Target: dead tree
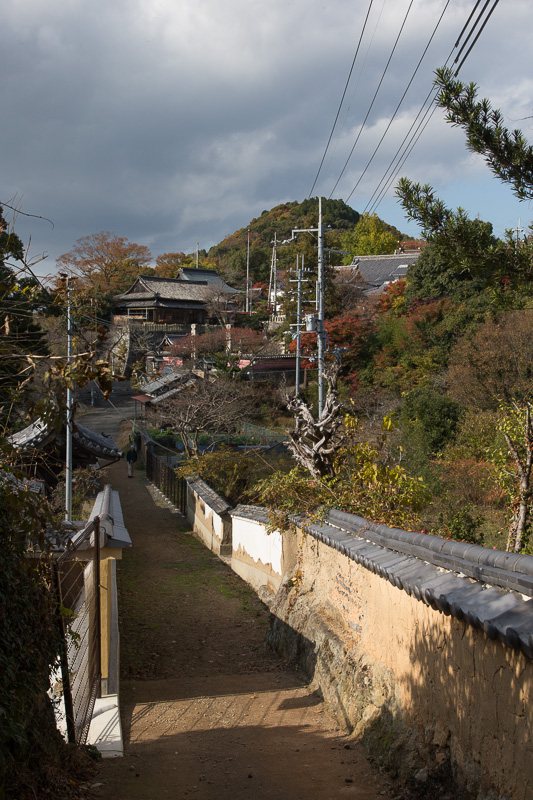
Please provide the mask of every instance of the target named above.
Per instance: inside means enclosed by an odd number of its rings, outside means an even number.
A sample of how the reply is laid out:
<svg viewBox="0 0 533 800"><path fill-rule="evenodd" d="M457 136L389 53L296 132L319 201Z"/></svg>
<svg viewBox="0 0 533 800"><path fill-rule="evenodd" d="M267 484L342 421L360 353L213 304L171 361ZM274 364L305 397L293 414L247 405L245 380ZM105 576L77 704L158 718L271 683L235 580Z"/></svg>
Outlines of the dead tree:
<svg viewBox="0 0 533 800"><path fill-rule="evenodd" d="M242 423L247 419L251 409L251 393L249 387L241 382L220 378L215 379L207 378L191 378L172 398L162 402L159 412L159 419L161 423L180 434L186 455L190 458L198 458L200 454L200 434L235 433L239 431Z"/></svg>
<svg viewBox="0 0 533 800"><path fill-rule="evenodd" d="M295 417L295 430L289 434L289 448L298 463L312 474L313 478L334 477L334 455L338 449L341 442L340 429L342 422L342 405L338 400L337 383L339 368L337 364L332 364L326 370L325 377L328 387L323 410L319 418L315 420L311 408L299 397L293 397L287 401L287 408Z"/></svg>

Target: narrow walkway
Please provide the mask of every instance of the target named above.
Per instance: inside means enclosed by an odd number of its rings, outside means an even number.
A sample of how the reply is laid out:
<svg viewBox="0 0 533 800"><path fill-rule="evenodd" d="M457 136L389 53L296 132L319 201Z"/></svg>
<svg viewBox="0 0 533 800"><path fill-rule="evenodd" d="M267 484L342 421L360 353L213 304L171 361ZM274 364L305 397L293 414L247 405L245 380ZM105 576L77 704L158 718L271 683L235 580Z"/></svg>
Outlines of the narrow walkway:
<svg viewBox="0 0 533 800"><path fill-rule="evenodd" d="M198 542L185 522L149 489L142 470L128 480L125 462L110 466L104 479L119 490L126 525L133 539L133 549L126 551L118 569L121 640L121 705L126 757L103 761L94 780L94 795L101 800L161 800L192 797L201 800L335 800L344 796L367 800L392 796L385 780L373 772L362 749L343 736L317 696L311 692L300 674L263 647L269 615L252 591L232 571Z"/></svg>

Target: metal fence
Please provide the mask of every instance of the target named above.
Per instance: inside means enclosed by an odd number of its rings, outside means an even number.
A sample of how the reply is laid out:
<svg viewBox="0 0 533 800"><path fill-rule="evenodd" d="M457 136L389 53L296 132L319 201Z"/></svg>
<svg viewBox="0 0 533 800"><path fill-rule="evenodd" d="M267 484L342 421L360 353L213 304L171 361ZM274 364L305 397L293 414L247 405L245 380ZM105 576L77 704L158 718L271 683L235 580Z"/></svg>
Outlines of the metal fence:
<svg viewBox="0 0 533 800"><path fill-rule="evenodd" d="M147 477L172 503L182 514L186 514L187 490L187 485L185 479L177 476L174 467L163 458L154 454L152 444L148 442L145 449L146 471Z"/></svg>
<svg viewBox="0 0 533 800"><path fill-rule="evenodd" d="M63 699L68 742L82 744L86 741L96 697L100 696L101 666L100 556L100 529L99 520L97 516L75 539L75 544L71 544L53 563L58 604L58 621L62 634L62 647L60 655L61 679L61 694Z"/></svg>

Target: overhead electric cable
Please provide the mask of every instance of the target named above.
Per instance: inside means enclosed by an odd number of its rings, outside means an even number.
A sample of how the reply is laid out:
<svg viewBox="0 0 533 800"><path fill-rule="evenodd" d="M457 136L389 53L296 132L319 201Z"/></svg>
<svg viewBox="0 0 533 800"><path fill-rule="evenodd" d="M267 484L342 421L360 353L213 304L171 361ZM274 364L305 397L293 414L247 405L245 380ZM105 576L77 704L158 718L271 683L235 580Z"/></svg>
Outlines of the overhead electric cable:
<svg viewBox="0 0 533 800"><path fill-rule="evenodd" d="M374 212L380 204L383 198L392 185L396 180L400 172L430 121L437 108L434 104L433 106L428 108L421 123L413 135L395 171L386 187L382 191L379 197L374 204L371 211Z"/></svg>
<svg viewBox="0 0 533 800"><path fill-rule="evenodd" d="M484 5L479 14L468 34L465 40L462 44L456 57L454 63L456 63L458 59L461 55L464 49L467 45L476 28L479 23L482 16L490 2L490 0L485 0Z"/></svg>
<svg viewBox="0 0 533 800"><path fill-rule="evenodd" d="M432 116L436 108L433 104L435 98L436 92L431 90L399 147L367 204L363 213L373 213L384 195L389 189L403 163L402 159L405 153L410 147L411 143L416 136L421 127L425 129L426 125L425 121L428 114ZM415 127L416 123L428 100L433 95L430 103L411 138L409 138ZM372 202L376 195L378 199L375 204L371 206ZM383 184L388 182L384 189L380 190ZM407 143L404 149L405 142ZM394 172L395 168L398 171Z"/></svg>
<svg viewBox="0 0 533 800"><path fill-rule="evenodd" d="M329 137L325 150L312 186L308 196L311 197L323 165L338 121L341 110L351 78L366 27L369 15L373 4L373 0L370 0L370 2L355 53L349 73L333 125Z"/></svg>
<svg viewBox="0 0 533 800"><path fill-rule="evenodd" d="M472 44L466 54L463 58L454 74L456 78L458 74L465 61L470 54L471 51L477 42L486 25L492 14L498 4L499 0L495 0L495 1L491 9Z"/></svg>
<svg viewBox="0 0 533 800"><path fill-rule="evenodd" d="M345 202L348 202L352 195L356 190L367 171L382 143L394 120L413 81L431 44L449 4L450 0L446 0L446 3L437 22L414 71L397 105L395 110L388 123L385 130L380 139L364 169L350 194L346 197Z"/></svg>
<svg viewBox="0 0 533 800"><path fill-rule="evenodd" d="M331 198L349 162L370 114L379 91L393 56L402 32L413 4L414 0L411 0L400 29L380 80L358 134L346 161L338 178L329 196Z"/></svg>
<svg viewBox="0 0 533 800"><path fill-rule="evenodd" d="M438 92L432 89L426 97L411 127L397 150L366 207L365 212L370 207L370 214L376 209L394 181L413 149L437 108L433 104ZM447 64L458 46L481 0L477 1L460 33L453 48L445 62ZM461 62L455 73L455 77L478 40L481 33L499 1L495 0L494 4L466 55ZM432 94L434 95L429 106L417 128L404 148L404 144L410 135L417 120ZM374 203L370 205L383 182L387 180L387 175L391 170L395 171L385 187L380 191ZM486 2L474 23L475 30L487 6ZM465 46L463 46L453 63L456 63ZM467 41L471 38L469 34ZM425 119L429 113L429 118Z"/></svg>
<svg viewBox="0 0 533 800"><path fill-rule="evenodd" d="M482 0L476 0L474 7L471 12L460 33L454 45L454 49L458 47L463 35L467 28L475 12L481 1Z"/></svg>

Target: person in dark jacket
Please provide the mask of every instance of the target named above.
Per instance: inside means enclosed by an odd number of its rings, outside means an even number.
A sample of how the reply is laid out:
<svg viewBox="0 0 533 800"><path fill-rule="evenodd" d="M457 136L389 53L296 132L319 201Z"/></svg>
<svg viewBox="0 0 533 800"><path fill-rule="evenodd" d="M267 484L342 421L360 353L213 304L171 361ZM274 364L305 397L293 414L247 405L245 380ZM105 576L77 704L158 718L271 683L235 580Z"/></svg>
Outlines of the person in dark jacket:
<svg viewBox="0 0 533 800"><path fill-rule="evenodd" d="M131 478L133 477L133 472L134 464L137 460L137 452L134 445L132 444L127 454L128 473L128 477Z"/></svg>

